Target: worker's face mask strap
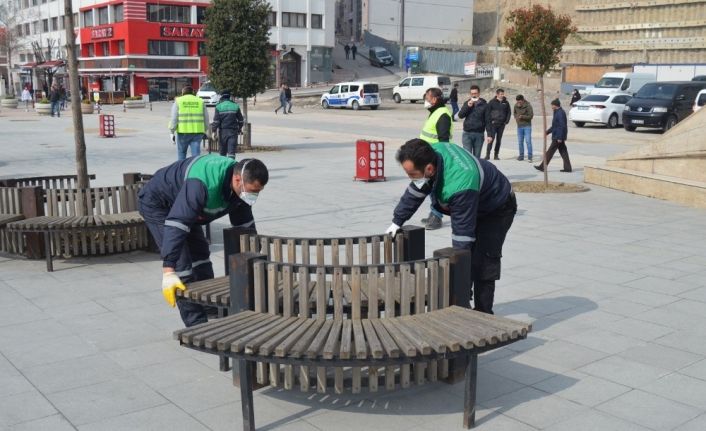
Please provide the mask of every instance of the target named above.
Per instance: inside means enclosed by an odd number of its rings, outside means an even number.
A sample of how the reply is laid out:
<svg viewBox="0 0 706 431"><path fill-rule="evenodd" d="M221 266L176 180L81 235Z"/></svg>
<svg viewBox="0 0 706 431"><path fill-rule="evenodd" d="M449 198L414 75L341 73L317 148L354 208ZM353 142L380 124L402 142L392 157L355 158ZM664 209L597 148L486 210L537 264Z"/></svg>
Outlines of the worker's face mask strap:
<svg viewBox="0 0 706 431"><path fill-rule="evenodd" d="M245 162L241 171L241 192L239 198L243 201L250 206L254 205L258 197L258 193L247 192L245 189L245 176L246 168L250 160Z"/></svg>

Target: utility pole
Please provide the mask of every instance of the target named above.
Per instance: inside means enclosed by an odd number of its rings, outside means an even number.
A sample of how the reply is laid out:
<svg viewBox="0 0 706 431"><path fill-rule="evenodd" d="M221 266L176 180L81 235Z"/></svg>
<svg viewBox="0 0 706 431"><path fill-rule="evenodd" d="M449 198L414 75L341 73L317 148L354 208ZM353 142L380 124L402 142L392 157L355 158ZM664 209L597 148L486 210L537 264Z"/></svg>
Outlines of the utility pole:
<svg viewBox="0 0 706 431"><path fill-rule="evenodd" d="M400 22L399 29L399 48L400 50L399 55L399 67L404 70L405 64L405 55L404 38L405 16L405 0L400 0L400 19L399 24Z"/></svg>
<svg viewBox="0 0 706 431"><path fill-rule="evenodd" d="M499 65L499 37L500 15L500 0L496 0L496 18L495 41L495 51L494 68L497 69Z"/></svg>

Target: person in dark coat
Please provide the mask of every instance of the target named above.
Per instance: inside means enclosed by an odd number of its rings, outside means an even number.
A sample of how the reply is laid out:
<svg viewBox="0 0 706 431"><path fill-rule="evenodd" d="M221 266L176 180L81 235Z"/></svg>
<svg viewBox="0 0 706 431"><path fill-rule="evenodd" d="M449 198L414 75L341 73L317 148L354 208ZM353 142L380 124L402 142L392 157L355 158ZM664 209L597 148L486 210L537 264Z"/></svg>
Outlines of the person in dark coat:
<svg viewBox="0 0 706 431"><path fill-rule="evenodd" d="M291 90L289 86L285 84L285 96L287 103L287 113L291 114L292 112L292 94Z"/></svg>
<svg viewBox="0 0 706 431"><path fill-rule="evenodd" d="M351 48L349 43L345 43L347 44L344 46L345 55L347 60L349 59L350 53Z"/></svg>
<svg viewBox="0 0 706 431"><path fill-rule="evenodd" d="M354 42L351 47L351 49L352 59L354 60L356 59L357 47Z"/></svg>
<svg viewBox="0 0 706 431"><path fill-rule="evenodd" d="M169 306L178 306L182 320L187 327L206 322L207 318L206 310L200 305L176 299L176 290L186 290L184 283L212 279L214 275L208 243L201 226L229 214L231 226L247 228L256 228L251 207L269 180L268 168L258 159L244 159L237 163L232 159L213 154L208 154L182 160L158 170L138 194L138 209L161 252L163 277L162 282L162 293Z"/></svg>
<svg viewBox="0 0 706 431"><path fill-rule="evenodd" d="M459 112L458 99L458 83L454 83L451 91L449 97L449 101L452 107L452 121L456 121L455 117L458 112Z"/></svg>
<svg viewBox="0 0 706 431"><path fill-rule="evenodd" d="M51 104L51 115L53 118L56 113L56 116L60 118L62 94L58 85L59 84L53 83L51 89L49 93L49 100Z"/></svg>
<svg viewBox="0 0 706 431"><path fill-rule="evenodd" d="M385 232L393 235L416 211L429 194L434 208L451 216L451 238L454 249L471 249L471 284L475 310L493 315L495 281L500 279L502 248L507 234L513 222L517 209L517 203L509 180L491 163L477 158L455 144L441 142L431 145L420 139L413 139L404 144L399 150L396 157L411 181L393 212L392 224Z"/></svg>
<svg viewBox="0 0 706 431"><path fill-rule="evenodd" d="M581 99L581 96L578 90L579 89L574 89L572 93L570 104L573 105L573 104Z"/></svg>
<svg viewBox="0 0 706 431"><path fill-rule="evenodd" d="M511 119L512 109L505 97L503 88L496 89L496 97L489 102L486 110L488 117L488 133L489 141L486 151L485 159L488 160L494 143L494 160L499 160L499 152L504 129Z"/></svg>
<svg viewBox="0 0 706 431"><path fill-rule="evenodd" d="M286 86L285 84L281 84L279 96L280 107L277 107L274 111L276 115L280 109L283 109L283 112L286 116L287 112L287 103L286 92L285 90Z"/></svg>
<svg viewBox="0 0 706 431"><path fill-rule="evenodd" d="M535 169L542 171L546 168L557 150L559 151L563 161L563 168L560 172L571 172L572 168L566 144L567 134L568 136L567 118L565 112L561 107L560 100L556 99L551 102L551 107L553 111L553 117L551 127L546 131L546 135L552 134L552 142L546 153L546 157L541 165L535 165Z"/></svg>
<svg viewBox="0 0 706 431"><path fill-rule="evenodd" d="M219 151L220 155L235 159L238 135L240 134L244 121L240 106L236 103L230 100L230 92L223 92L220 101L215 108L215 115L211 127L212 132L217 132L219 144Z"/></svg>
<svg viewBox="0 0 706 431"><path fill-rule="evenodd" d="M464 148L475 156L480 158L484 141L484 135L488 128L486 109L487 109L487 104L486 100L480 97L480 88L476 85L470 86L470 97L462 106L458 114L459 118L464 119L463 126L462 143Z"/></svg>

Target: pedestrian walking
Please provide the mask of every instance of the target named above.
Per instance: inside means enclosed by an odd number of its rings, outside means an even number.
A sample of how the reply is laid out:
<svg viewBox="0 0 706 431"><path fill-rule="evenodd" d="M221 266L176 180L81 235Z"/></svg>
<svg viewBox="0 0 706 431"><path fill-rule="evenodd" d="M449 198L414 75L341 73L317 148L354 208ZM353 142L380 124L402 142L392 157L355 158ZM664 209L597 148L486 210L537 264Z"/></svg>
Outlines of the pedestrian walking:
<svg viewBox="0 0 706 431"><path fill-rule="evenodd" d="M570 104L572 107L574 103L578 101L582 98L578 90L579 89L574 89L572 93L571 102L570 100Z"/></svg>
<svg viewBox="0 0 706 431"><path fill-rule="evenodd" d="M176 290L185 290L185 283L211 279L214 275L208 242L201 226L228 214L231 226L255 228L255 223L251 207L269 180L269 173L264 163L256 159L244 159L237 163L232 159L213 154L209 154L178 161L158 170L138 194L138 208L160 251L162 261L162 293L169 306L178 306L183 323L188 327L207 321L207 310L202 306L176 298Z"/></svg>
<svg viewBox="0 0 706 431"><path fill-rule="evenodd" d="M25 86L22 91L21 96L21 101L23 101L25 105L25 111L28 112L29 110L29 105L32 100L30 92L28 86Z"/></svg>
<svg viewBox="0 0 706 431"><path fill-rule="evenodd" d="M455 115L459 112L458 99L458 83L454 83L451 92L450 91L449 101L452 107L452 121L456 121Z"/></svg>
<svg viewBox="0 0 706 431"><path fill-rule="evenodd" d="M219 103L216 105L214 119L211 125L211 132L217 134L219 146L219 154L234 159L236 153L238 136L241 132L244 120L240 107L236 102L230 100L230 92L223 92Z"/></svg>
<svg viewBox="0 0 706 431"><path fill-rule="evenodd" d="M513 112L517 125L517 130L519 153L517 160L524 161L525 147L526 142L527 155L529 162L533 162L533 156L532 141L531 137L532 131L531 123L533 118L533 110L531 105L521 94L516 96L516 103L513 108Z"/></svg>
<svg viewBox="0 0 706 431"><path fill-rule="evenodd" d="M285 85L285 96L287 104L287 113L291 114L292 112L291 107L292 109L292 95L290 87L287 85Z"/></svg>
<svg viewBox="0 0 706 431"><path fill-rule="evenodd" d="M463 126L462 143L464 148L478 158L480 158L484 142L484 133L488 130L487 113L486 114L487 104L486 100L480 97L480 88L476 85L470 86L470 97L462 106L458 114L459 118L464 119Z"/></svg>
<svg viewBox="0 0 706 431"><path fill-rule="evenodd" d="M169 126L173 142L177 144L177 160L184 160L188 149L190 149L192 157L200 155L200 145L202 140L207 137L206 132L208 129L209 119L207 109L202 99L194 95L193 87L189 86L185 86L182 90L182 96L176 98L171 111L171 120Z"/></svg>
<svg viewBox="0 0 706 431"><path fill-rule="evenodd" d="M492 163L477 158L458 146L448 143L429 144L420 139L413 139L404 144L397 152L396 157L411 181L393 212L392 223L385 233L393 235L416 211L429 194L433 207L451 216L451 238L454 249L471 249L470 287L475 310L493 315L495 281L500 279L502 248L507 234L513 222L517 209L516 199L509 181Z"/></svg>
<svg viewBox="0 0 706 431"><path fill-rule="evenodd" d="M349 59L351 47L350 47L349 43L345 43L347 44L344 47L344 48L346 59L347 60Z"/></svg>
<svg viewBox="0 0 706 431"><path fill-rule="evenodd" d="M62 111L65 110L67 95L65 87L63 85L59 85L60 101L60 108Z"/></svg>
<svg viewBox="0 0 706 431"><path fill-rule="evenodd" d="M57 84L53 83L50 90L49 95L49 99L51 106L50 105L51 112L51 116L54 117L55 115L60 118L61 93L59 88Z"/></svg>
<svg viewBox="0 0 706 431"><path fill-rule="evenodd" d="M496 89L496 97L491 100L488 104L487 111L489 126L488 137L491 139L487 146L485 159L488 160L494 143L494 160L499 160L499 153L504 129L511 119L511 108L505 97L503 88Z"/></svg>
<svg viewBox="0 0 706 431"><path fill-rule="evenodd" d="M551 102L551 107L553 111L553 117L551 127L546 131L546 135L552 134L552 142L546 153L546 159L544 159L542 164L533 166L540 171L544 171L548 165L556 151L558 150L563 160L563 168L560 172L571 172L572 168L566 143L568 133L567 120L565 112L561 107L560 100L556 99Z"/></svg>
<svg viewBox="0 0 706 431"><path fill-rule="evenodd" d="M288 104L286 96L286 90L285 92L286 85L282 83L280 87L279 98L280 105L281 106L277 107L274 111L276 115L280 109L283 109L283 114L287 115L287 106Z"/></svg>
<svg viewBox="0 0 706 431"><path fill-rule="evenodd" d="M354 60L356 59L357 47L354 42L351 47L351 49L352 59Z"/></svg>
<svg viewBox="0 0 706 431"><path fill-rule="evenodd" d="M452 124L451 113L444 103L443 94L440 88L432 87L427 90L425 94L425 106L430 113L418 138L432 145L436 145L440 142L450 142L452 137L451 124ZM435 230L442 228L442 222L443 214L431 206L429 215L421 220L427 230Z"/></svg>

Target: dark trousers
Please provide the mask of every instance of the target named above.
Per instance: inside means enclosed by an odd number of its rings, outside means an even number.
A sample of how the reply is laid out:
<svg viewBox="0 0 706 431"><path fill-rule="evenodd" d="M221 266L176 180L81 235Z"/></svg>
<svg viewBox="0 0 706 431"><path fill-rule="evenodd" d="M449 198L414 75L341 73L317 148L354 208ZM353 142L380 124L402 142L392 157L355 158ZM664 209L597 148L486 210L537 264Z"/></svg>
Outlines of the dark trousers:
<svg viewBox="0 0 706 431"><path fill-rule="evenodd" d="M488 144L486 152L486 157L489 156L494 144L494 155L498 156L501 144L501 142L505 126L505 123L500 125L491 125L489 137L493 138L493 142Z"/></svg>
<svg viewBox="0 0 706 431"><path fill-rule="evenodd" d="M457 101L450 101L450 102L452 109L452 119L456 120L455 119L456 114L459 112L459 108L458 103Z"/></svg>
<svg viewBox="0 0 706 431"><path fill-rule="evenodd" d="M552 158L557 150L558 150L563 161L563 169L566 171L571 171L572 169L571 163L569 157L568 150L565 141L552 140L551 144L547 150L546 157L546 166L548 166Z"/></svg>
<svg viewBox="0 0 706 431"><path fill-rule="evenodd" d="M237 137L238 135L236 130L226 129L219 129L219 153L221 156L232 155L234 156L236 152L237 142Z"/></svg>
<svg viewBox="0 0 706 431"><path fill-rule="evenodd" d="M495 285L495 281L500 279L502 249L507 233L512 225L517 208L515 194L511 193L506 202L502 206L490 213L477 218L476 231L476 240L473 244L472 249L471 277L472 281L472 298L474 302L474 309L489 314L493 314L493 308Z"/></svg>
<svg viewBox="0 0 706 431"><path fill-rule="evenodd" d="M209 246L201 226L193 226L185 243L179 258L174 269L184 284L191 282L215 278L210 257ZM200 305L178 299L177 304L182 320L187 327L207 322L207 314L205 309ZM157 245L161 249L164 233L164 223L145 222Z"/></svg>

